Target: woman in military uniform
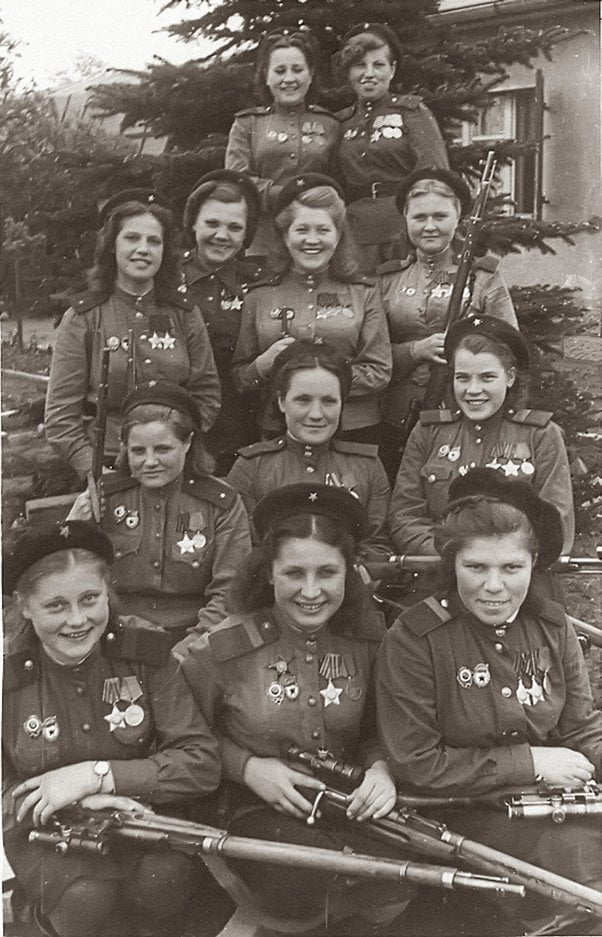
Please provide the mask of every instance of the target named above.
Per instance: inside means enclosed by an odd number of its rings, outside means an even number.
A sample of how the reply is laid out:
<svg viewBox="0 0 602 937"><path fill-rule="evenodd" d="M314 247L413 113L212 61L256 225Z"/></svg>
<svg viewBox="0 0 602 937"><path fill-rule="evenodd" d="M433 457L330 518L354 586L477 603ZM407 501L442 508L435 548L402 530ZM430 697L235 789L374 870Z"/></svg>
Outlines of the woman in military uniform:
<svg viewBox="0 0 602 937"><path fill-rule="evenodd" d="M240 496L226 483L208 474L201 439L199 410L195 400L183 388L171 383L155 381L137 386L127 397L123 406L122 441L127 454L127 471L103 479L104 511L101 525L115 547L115 561L111 578L123 612L142 616L168 630L172 643L182 638L188 627L202 630L225 618L224 596L251 544L248 519ZM69 517L86 520L92 516L89 493L79 494Z"/></svg>
<svg viewBox="0 0 602 937"><path fill-rule="evenodd" d="M263 105L238 111L231 129L225 159L225 167L232 170L249 172L253 176L261 195L262 213L258 231L250 252L269 257L276 241L276 235L270 217L277 197L285 184L298 174L311 171L331 172L339 137L339 121L325 108L309 102L316 81L317 51L315 39L308 29L293 30L279 29L267 34L259 48L256 71L256 87Z"/></svg>
<svg viewBox="0 0 602 937"><path fill-rule="evenodd" d="M280 233L282 272L264 280L247 293L239 338L233 361L235 386L242 392L259 389L262 394L262 428L265 433L278 431L278 419L269 409L270 397L269 374L275 358L295 338L328 341L350 360L352 371L351 391L342 417L342 439L376 444L379 439L379 396L391 377L391 353L384 316L373 282L359 272L352 253L341 189L335 181L318 173L309 173L289 181L275 203L275 224Z"/></svg>
<svg viewBox="0 0 602 937"><path fill-rule="evenodd" d="M229 830L235 834L338 849L353 845L357 851L386 853L357 832L343 832L330 824L307 825L305 821L312 810L312 795L323 785L286 761L289 745L313 752L324 749L337 758L365 765L365 779L353 793L347 816L358 819L386 816L395 803L395 790L375 736L372 702L372 666L385 628L379 613L370 609L353 567L358 542L365 538L365 516L359 501L341 488L300 484L277 489L259 502L252 517L260 542L239 572L229 604L238 611L208 633L189 643L181 665L199 706L219 737L228 796ZM340 890L321 873L239 864L240 871L262 903L278 915L323 917L326 908L329 920L356 915L385 919L385 904L393 917L408 904L411 892L405 885L360 885Z"/></svg>
<svg viewBox="0 0 602 937"><path fill-rule="evenodd" d="M220 406L220 385L207 331L200 312L177 289L180 279L171 212L157 204L155 195L145 190L129 190L112 197L101 210L102 227L97 238L95 265L89 273L90 291L74 298L59 326L52 360L45 415L46 436L82 478L92 467L93 443L89 423L96 411L103 349L110 348L105 454L108 463L113 462L119 450L119 411L133 371L137 381L166 377L185 387L198 400L204 432L214 423ZM135 348L128 348L131 335Z"/></svg>
<svg viewBox="0 0 602 937"><path fill-rule="evenodd" d="M77 803L90 809L113 808L129 810L137 806L136 798L161 807L210 794L219 783L220 769L217 747L159 628L133 616L118 617L111 608L109 571L114 550L108 537L87 523L72 521L26 531L5 554L3 568L4 592L14 593L22 625L5 643L3 690L3 814L5 850L17 881L34 906L40 934L79 937L99 934L114 911L126 916L127 933L149 935L159 923L175 934L178 918L198 885L199 870L186 855L151 852L143 855L130 846L116 846L109 857L77 850L62 855L27 840L32 827L45 825L56 812Z"/></svg>
<svg viewBox="0 0 602 937"><path fill-rule="evenodd" d="M330 345L301 339L295 341L279 354L272 368L271 379L285 426L284 435L240 449L238 458L228 476L228 481L242 496L250 517L256 505L265 495L284 485L301 482L309 484L324 483L345 488L357 497L366 510L368 525L367 537L360 546L360 556L364 559L382 559L391 553L387 535L387 513L390 496L389 485L375 446L341 441L337 435L345 402L348 397L352 379L350 363Z"/></svg>
<svg viewBox="0 0 602 937"><path fill-rule="evenodd" d="M382 23L360 23L344 35L339 65L357 97L356 103L336 114L340 121L341 139L338 154L338 166L344 180L352 233L361 250L364 272L374 273L378 264L395 257L405 257L407 243L404 225L396 210L394 197L400 182L415 169L427 166L448 167L448 159L442 136L433 115L418 96L391 93L391 85L401 53L399 41L394 31Z"/></svg>
<svg viewBox="0 0 602 937"><path fill-rule="evenodd" d="M261 274L261 266L256 258L244 257L244 249L253 239L259 219L260 203L256 187L245 173L223 169L210 172L198 180L186 203L183 221L188 240L196 249L184 252L183 263L184 284L180 289L193 304L199 307L207 327L221 384L221 408L215 423L206 437L207 446L216 457L215 475L225 475L232 465L237 448L257 440L259 435L249 400L237 394L232 384L231 361L240 328L241 310L248 283L256 282Z"/></svg>
<svg viewBox="0 0 602 937"><path fill-rule="evenodd" d="M406 221L409 239L415 251L404 260L394 260L380 266L378 270L382 301L390 332L393 355L393 376L383 400L383 443L381 450L390 479L394 480L399 465L404 422L414 401L418 404L422 401L429 378L431 362L443 364L443 345L449 301L458 267L453 241L460 218L471 212L471 192L459 175L443 169L426 168L415 171L401 184L396 197L397 208ZM505 321L517 328L518 324L510 295L498 268L498 258L488 255L475 261L468 282L464 302L467 314L485 314Z"/></svg>
<svg viewBox="0 0 602 937"><path fill-rule="evenodd" d="M442 560L443 590L405 611L384 638L377 666L377 698L380 737L396 781L422 793L446 796L481 796L504 788L545 782L551 787L578 789L591 780L602 780L602 714L594 708L586 666L575 631L561 606L533 590L532 574L553 564L563 548L564 532L558 509L540 498L528 481L511 479L490 468L478 468L456 478L450 488L450 504L434 530L435 547ZM523 820L518 831L503 812L477 805L436 815L458 832L602 891L602 827L591 817L570 817L560 826L548 818ZM554 930L529 929L534 933L595 933L582 923L575 929L561 929L559 922ZM529 917L551 912L549 907L524 906Z"/></svg>
<svg viewBox="0 0 602 937"><path fill-rule="evenodd" d="M515 402L520 381L519 375L529 367L528 346L518 330L500 319L480 315L461 319L448 332L443 346L444 355L453 369L453 395L456 408L422 412L405 448L391 501L389 516L390 531L394 544L402 554L435 555L434 526L446 509L450 484L456 476L466 474L471 467L488 466L509 478L529 481L537 493L558 508L561 517L565 552L570 552L574 536L574 516L571 481L567 454L561 430L552 420L551 412L517 408Z"/></svg>

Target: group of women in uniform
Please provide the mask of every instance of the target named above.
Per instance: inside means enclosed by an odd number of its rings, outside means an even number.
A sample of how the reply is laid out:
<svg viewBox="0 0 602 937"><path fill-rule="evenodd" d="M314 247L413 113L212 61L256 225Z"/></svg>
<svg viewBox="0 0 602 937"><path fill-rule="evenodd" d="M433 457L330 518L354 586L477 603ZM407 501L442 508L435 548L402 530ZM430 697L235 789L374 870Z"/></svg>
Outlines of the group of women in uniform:
<svg viewBox="0 0 602 937"><path fill-rule="evenodd" d="M110 349L105 460L99 523L88 491L79 495L64 522L15 536L4 554L4 586L19 613L5 652L4 734L6 851L41 932L71 937L100 934L121 913L131 934L175 933L202 870L187 857L119 851L110 859L81 854L60 858L27 841L28 832L68 805L133 809L141 802L203 815L202 802L219 786L223 821L237 834L390 855L362 831L394 807L397 784L423 793L484 794L508 784L577 787L602 776L602 715L595 710L582 653L563 608L538 594L532 582L571 545L574 531L567 453L551 414L528 409L521 395L530 357L496 261L486 256L474 263L459 324L445 330L446 309L455 274L454 235L471 202L465 183L450 171L436 123L419 99L390 93L398 51L396 37L383 24L360 24L345 37L340 61L358 101L336 118L310 102L316 75L316 51L308 31L270 33L259 51L258 84L272 102L236 115L223 168L203 176L187 200L183 226L191 244L178 274L172 217L152 193L123 192L104 207L89 293L75 299L59 327L47 399L46 432L82 479L92 466L102 349ZM266 909L305 920L315 931L354 918L356 929L388 927L415 896L408 885L357 884L243 862L236 867ZM453 818L476 836L602 890L600 831L586 822L552 830L539 821L515 844L502 817L486 809ZM440 591L405 611L389 631L359 576L358 565L395 552L441 556ZM346 822L305 822L322 783L286 759L291 745L363 766L363 779L349 798ZM446 363L451 375L444 409L423 411L401 454L401 423L424 393L431 363ZM249 252L254 242L269 244L269 267ZM525 905L524 921L542 917L542 909Z"/></svg>

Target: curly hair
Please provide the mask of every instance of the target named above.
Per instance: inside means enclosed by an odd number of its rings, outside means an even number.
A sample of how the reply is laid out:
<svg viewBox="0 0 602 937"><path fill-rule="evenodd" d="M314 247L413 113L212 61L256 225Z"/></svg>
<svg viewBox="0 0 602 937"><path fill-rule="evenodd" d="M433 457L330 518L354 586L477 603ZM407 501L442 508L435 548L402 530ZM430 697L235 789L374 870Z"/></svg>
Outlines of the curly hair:
<svg viewBox="0 0 602 937"><path fill-rule="evenodd" d="M294 48L299 50L303 55L309 70L312 74L312 80L308 89L307 100L312 101L316 95L316 77L319 61L319 50L313 34L307 29L295 31L283 31L275 30L263 38L258 50L255 74L255 90L262 103L269 105L272 101L272 97L266 83L272 52L278 49Z"/></svg>
<svg viewBox="0 0 602 937"><path fill-rule="evenodd" d="M115 252L116 239L125 219L141 215L151 215L161 224L163 236L163 255L161 265L154 279L154 290L158 304L168 304L170 297L181 283L180 261L172 212L163 206L155 205L146 205L140 202L132 201L118 205L111 213L97 235L94 257L94 264L87 274L89 288L107 296L111 294L115 286L117 271Z"/></svg>
<svg viewBox="0 0 602 937"><path fill-rule="evenodd" d="M279 238L271 264L274 270L280 274L291 266L291 259L285 243L284 237L295 219L298 206L323 210L328 213L339 235L339 240L330 264L330 273L333 278L343 282L353 279L359 273L359 266L356 257L356 249L346 217L346 207L344 201L332 186L318 186L303 192L290 203L273 219Z"/></svg>
<svg viewBox="0 0 602 937"><path fill-rule="evenodd" d="M345 592L342 604L330 621L333 629L341 631L362 620L368 609L369 597L354 567L357 545L349 533L332 518L321 515L304 513L288 517L268 532L260 543L255 546L235 578L226 597L227 608L231 611L250 611L265 607L271 607L274 603L274 590L270 581L273 563L290 539L314 540L336 548L342 553L346 567Z"/></svg>
<svg viewBox="0 0 602 937"><path fill-rule="evenodd" d="M344 46L335 56L335 69L337 77L341 79L346 79L352 66L359 64L367 52L373 51L383 48L387 50L388 61L391 65L399 60L401 53L399 42L393 44L393 33L389 42L384 37L372 32L365 32L350 37Z"/></svg>
<svg viewBox="0 0 602 937"><path fill-rule="evenodd" d="M121 440L123 447L127 448L130 431L135 426L159 422L168 426L180 442L185 443L192 437L192 443L186 455L185 464L185 471L189 474L197 476L206 476L210 474L212 466L200 432L195 426L192 420L188 415L169 407L156 404L142 404L131 409L125 417L121 427ZM120 458L120 467L129 472L127 456Z"/></svg>

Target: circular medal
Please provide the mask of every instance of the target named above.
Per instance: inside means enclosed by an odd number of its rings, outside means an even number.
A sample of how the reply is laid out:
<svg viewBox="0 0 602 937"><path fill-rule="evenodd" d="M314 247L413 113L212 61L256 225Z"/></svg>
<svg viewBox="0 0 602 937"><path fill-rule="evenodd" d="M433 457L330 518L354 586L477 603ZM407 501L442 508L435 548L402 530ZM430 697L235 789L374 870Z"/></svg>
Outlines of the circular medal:
<svg viewBox="0 0 602 937"><path fill-rule="evenodd" d="M278 142L283 143L287 142L288 140L288 134L284 132L279 132L277 136L278 140Z"/></svg>
<svg viewBox="0 0 602 937"><path fill-rule="evenodd" d="M284 697L284 688L280 684L276 682L272 682L268 688L267 693L269 699L273 702L279 704L281 703Z"/></svg>
<svg viewBox="0 0 602 937"><path fill-rule="evenodd" d="M137 704L133 703L128 706L123 715L126 725L132 727L137 727L143 722L145 715L143 708Z"/></svg>
<svg viewBox="0 0 602 937"><path fill-rule="evenodd" d="M438 451L438 457L443 458L447 457L449 453L450 449L449 445L445 444L441 446L440 447Z"/></svg>
<svg viewBox="0 0 602 937"><path fill-rule="evenodd" d="M535 470L533 464L529 461L524 461L521 465L520 469L521 473L527 476L533 475Z"/></svg>
<svg viewBox="0 0 602 937"><path fill-rule="evenodd" d="M362 687L358 686L351 683L348 683L345 689L346 695L353 701L357 701L361 698L362 694Z"/></svg>
<svg viewBox="0 0 602 937"><path fill-rule="evenodd" d="M300 691L299 686L295 683L286 686L284 689L285 694L287 699L294 700L298 698Z"/></svg>
<svg viewBox="0 0 602 937"><path fill-rule="evenodd" d="M449 451L447 455L447 459L452 462L458 461L460 457L460 447L454 447L449 449Z"/></svg>
<svg viewBox="0 0 602 937"><path fill-rule="evenodd" d="M114 510L114 516L117 522L123 521L127 514L127 510L125 505L118 505Z"/></svg>
<svg viewBox="0 0 602 937"><path fill-rule="evenodd" d="M463 666L458 669L457 674L457 681L462 688L469 688L472 684L473 676L470 667Z"/></svg>
<svg viewBox="0 0 602 937"><path fill-rule="evenodd" d="M132 513L127 515L125 519L125 524L127 528L131 529L135 529L139 524L139 517L136 511Z"/></svg>
<svg viewBox="0 0 602 937"><path fill-rule="evenodd" d="M45 719L42 728L42 734L47 741L55 741L59 736L60 730L55 716Z"/></svg>
<svg viewBox="0 0 602 937"><path fill-rule="evenodd" d="M39 717L35 715L29 716L22 725L24 730L30 738L35 739L39 737L42 731L42 722Z"/></svg>
<svg viewBox="0 0 602 937"><path fill-rule="evenodd" d="M121 346L121 340L116 336L111 336L107 339L106 346L110 351L114 351L118 350Z"/></svg>
<svg viewBox="0 0 602 937"><path fill-rule="evenodd" d="M276 672L279 674L285 674L288 669L288 663L284 660L278 660L276 664Z"/></svg>
<svg viewBox="0 0 602 937"><path fill-rule="evenodd" d="M488 686L491 680L489 664L485 663L479 663L475 665L472 673L472 677L475 685L480 688L484 688Z"/></svg>
<svg viewBox="0 0 602 937"><path fill-rule="evenodd" d="M194 535L192 539L193 539L193 544L195 549L202 549L206 545L207 541L206 537L201 533L197 531Z"/></svg>

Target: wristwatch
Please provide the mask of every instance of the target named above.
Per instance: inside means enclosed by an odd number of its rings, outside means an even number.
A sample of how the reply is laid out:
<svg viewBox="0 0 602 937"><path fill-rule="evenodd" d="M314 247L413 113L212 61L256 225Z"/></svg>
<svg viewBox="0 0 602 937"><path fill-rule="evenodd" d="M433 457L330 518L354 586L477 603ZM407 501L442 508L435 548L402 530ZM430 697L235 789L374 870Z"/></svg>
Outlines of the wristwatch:
<svg viewBox="0 0 602 937"><path fill-rule="evenodd" d="M107 761L100 760L93 763L93 771L98 783L98 787L95 793L100 793L102 790L104 779L107 777L111 770L110 765Z"/></svg>

